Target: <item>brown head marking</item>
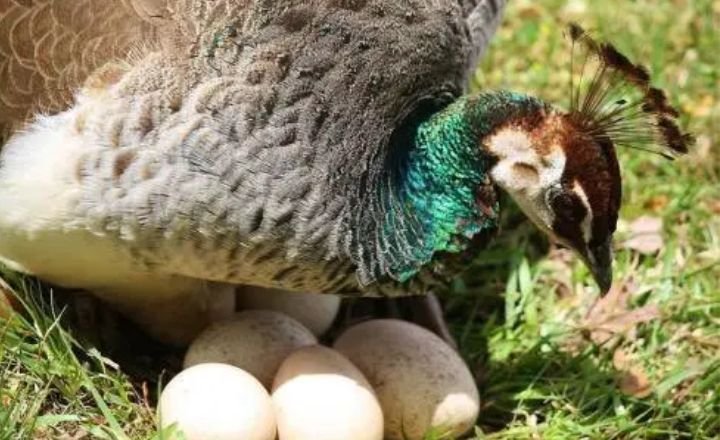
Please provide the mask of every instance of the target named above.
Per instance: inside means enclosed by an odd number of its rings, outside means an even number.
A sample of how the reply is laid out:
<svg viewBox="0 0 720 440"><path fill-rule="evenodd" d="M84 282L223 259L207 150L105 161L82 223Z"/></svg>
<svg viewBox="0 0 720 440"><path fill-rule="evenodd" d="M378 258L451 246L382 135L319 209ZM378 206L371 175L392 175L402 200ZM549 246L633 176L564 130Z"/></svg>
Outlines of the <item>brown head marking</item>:
<svg viewBox="0 0 720 440"><path fill-rule="evenodd" d="M562 186L569 189L573 188L577 184L581 187L587 199L592 215L590 246L597 245L610 239L615 230L621 202L622 190L620 170L614 145L607 137L594 137L577 130L568 130L565 140L561 143L566 154L566 163L562 178ZM557 217L556 222L562 221L561 215ZM576 201L575 206L581 205L580 201Z"/></svg>

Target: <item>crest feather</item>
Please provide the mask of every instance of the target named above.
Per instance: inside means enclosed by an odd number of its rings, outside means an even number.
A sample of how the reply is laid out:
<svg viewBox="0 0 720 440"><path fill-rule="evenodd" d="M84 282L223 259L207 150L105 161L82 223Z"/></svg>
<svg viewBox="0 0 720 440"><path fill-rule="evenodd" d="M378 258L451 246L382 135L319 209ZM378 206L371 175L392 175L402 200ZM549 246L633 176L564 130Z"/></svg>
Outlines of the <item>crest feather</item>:
<svg viewBox="0 0 720 440"><path fill-rule="evenodd" d="M694 141L692 136L680 130L677 120L680 114L669 102L664 91L651 85L649 70L640 64L635 64L611 44L594 40L578 25L573 23L568 26L568 33L572 42L570 118L578 127L591 136L609 138L614 144L653 152L671 158L688 152L688 148ZM576 51L580 51L580 58L576 60ZM580 67L579 77L575 68Z"/></svg>

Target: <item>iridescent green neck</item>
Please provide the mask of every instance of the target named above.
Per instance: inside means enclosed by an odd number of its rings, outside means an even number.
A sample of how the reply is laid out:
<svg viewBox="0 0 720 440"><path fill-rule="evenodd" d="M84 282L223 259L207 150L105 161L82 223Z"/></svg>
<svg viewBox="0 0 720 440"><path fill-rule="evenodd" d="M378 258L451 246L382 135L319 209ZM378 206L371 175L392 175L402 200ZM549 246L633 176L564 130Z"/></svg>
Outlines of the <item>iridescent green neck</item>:
<svg viewBox="0 0 720 440"><path fill-rule="evenodd" d="M382 220L378 227L375 243L367 243L369 252L378 252L376 260L381 272L400 282L408 281L440 253L456 253L466 250L471 238L481 232L497 227L498 205L479 207L478 193L493 188L489 173L493 163L492 157L484 150L482 140L501 125L538 110L543 104L537 99L509 92L496 92L460 98L445 109L419 124L409 152L398 164L391 181L380 188L379 203L382 207Z"/></svg>

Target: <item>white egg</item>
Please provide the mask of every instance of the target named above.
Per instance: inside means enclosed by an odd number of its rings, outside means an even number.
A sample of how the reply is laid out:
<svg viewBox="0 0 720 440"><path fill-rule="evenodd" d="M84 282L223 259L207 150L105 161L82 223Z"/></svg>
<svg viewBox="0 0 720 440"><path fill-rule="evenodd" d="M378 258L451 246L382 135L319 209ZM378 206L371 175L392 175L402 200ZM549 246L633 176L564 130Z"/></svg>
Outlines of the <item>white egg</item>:
<svg viewBox="0 0 720 440"><path fill-rule="evenodd" d="M242 369L254 375L268 390L281 363L291 352L300 347L318 343L315 336L297 321L283 314L273 311L256 310L237 313L233 318L212 324L200 334L188 349L184 361L184 368L203 363L226 363Z"/></svg>
<svg viewBox="0 0 720 440"><path fill-rule="evenodd" d="M200 364L181 372L168 383L161 395L158 411L162 428L175 426L172 440L267 440L275 440L276 432L275 417L271 399L264 387L250 374L238 368L223 364ZM185 437L179 436L179 430Z"/></svg>
<svg viewBox="0 0 720 440"><path fill-rule="evenodd" d="M325 333L333 323L337 314L341 300L339 296L326 294L300 293L274 289L269 289L251 286L244 286L237 289L237 305L240 310L253 309L264 309L282 312L296 319L308 328L318 337Z"/></svg>
<svg viewBox="0 0 720 440"><path fill-rule="evenodd" d="M338 352L323 346L312 346L297 350L284 361L274 382L272 398L275 409L280 440L383 440L383 417L380 405L371 387L360 371Z"/></svg>
<svg viewBox="0 0 720 440"><path fill-rule="evenodd" d="M369 321L355 326L345 331L334 344L335 349L342 353L363 372L374 389L382 407L385 419L385 439L390 440L421 440L428 432L445 433L458 437L473 427L479 412L479 397L476 385L470 372L461 357L439 337L422 327L403 321L386 319Z"/></svg>

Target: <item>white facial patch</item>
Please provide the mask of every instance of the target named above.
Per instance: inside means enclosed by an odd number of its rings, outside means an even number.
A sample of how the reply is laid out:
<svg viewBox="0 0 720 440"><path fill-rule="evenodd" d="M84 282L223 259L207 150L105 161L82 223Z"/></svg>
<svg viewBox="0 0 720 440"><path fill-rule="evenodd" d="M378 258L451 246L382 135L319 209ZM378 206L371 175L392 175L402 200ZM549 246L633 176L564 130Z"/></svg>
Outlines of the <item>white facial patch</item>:
<svg viewBox="0 0 720 440"><path fill-rule="evenodd" d="M496 133L487 140L487 148L499 159L491 171L491 176L498 185L510 194L526 215L540 228L553 237L552 226L554 219L554 214L545 202L544 195L547 189L560 182L566 162L564 151L558 146L551 146L549 152L541 156L533 146L527 133L517 128L507 128Z"/></svg>
<svg viewBox="0 0 720 440"><path fill-rule="evenodd" d="M581 224L581 230L586 244L591 240L592 236L592 228L593 216L589 200L584 190L580 184L576 180L573 186L573 190L578 197L579 197L586 209L587 213Z"/></svg>

